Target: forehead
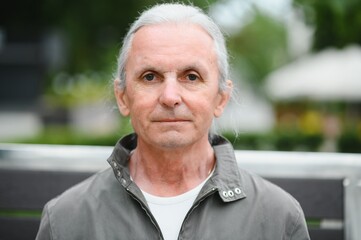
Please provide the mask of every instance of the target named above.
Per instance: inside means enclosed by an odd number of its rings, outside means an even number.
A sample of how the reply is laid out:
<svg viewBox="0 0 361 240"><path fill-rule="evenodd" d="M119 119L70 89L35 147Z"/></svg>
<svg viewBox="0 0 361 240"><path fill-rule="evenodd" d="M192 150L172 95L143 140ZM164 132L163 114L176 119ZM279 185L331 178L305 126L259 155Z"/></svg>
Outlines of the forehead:
<svg viewBox="0 0 361 240"><path fill-rule="evenodd" d="M177 37L183 36L182 37L183 42L188 42L192 41L194 44L194 36L201 42L205 41L208 43L213 44L213 40L209 34L200 26L192 23L176 23L170 22L168 23L162 23L144 26L138 29L134 34L133 44L139 39L146 37L152 39L156 39L159 41L167 40L169 41Z"/></svg>
<svg viewBox="0 0 361 240"><path fill-rule="evenodd" d="M155 57L172 58L185 61L199 61L208 61L213 62L216 60L214 48L214 41L206 31L198 25L182 23L164 23L160 24L141 27L134 35L128 58L139 58L144 60L150 57Z"/></svg>

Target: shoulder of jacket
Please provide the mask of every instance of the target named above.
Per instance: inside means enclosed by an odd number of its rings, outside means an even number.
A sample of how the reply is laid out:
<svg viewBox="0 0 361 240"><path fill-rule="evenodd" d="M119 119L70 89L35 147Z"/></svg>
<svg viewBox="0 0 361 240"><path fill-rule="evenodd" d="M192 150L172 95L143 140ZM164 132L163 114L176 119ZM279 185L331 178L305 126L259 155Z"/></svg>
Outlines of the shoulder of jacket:
<svg viewBox="0 0 361 240"><path fill-rule="evenodd" d="M283 206L282 209L289 209L293 211L302 211L299 203L293 196L277 185L262 177L256 174L240 168L239 170L243 181L246 188L246 192L247 196L258 195L259 199L264 199L265 204L272 206Z"/></svg>
<svg viewBox="0 0 361 240"><path fill-rule="evenodd" d="M106 187L105 181L107 181L108 176L112 176L114 179L112 169L108 168L104 170L96 173L87 178L66 190L58 196L48 202L46 205L49 212L66 209L70 209L74 208L82 202L88 200L98 193L102 188Z"/></svg>

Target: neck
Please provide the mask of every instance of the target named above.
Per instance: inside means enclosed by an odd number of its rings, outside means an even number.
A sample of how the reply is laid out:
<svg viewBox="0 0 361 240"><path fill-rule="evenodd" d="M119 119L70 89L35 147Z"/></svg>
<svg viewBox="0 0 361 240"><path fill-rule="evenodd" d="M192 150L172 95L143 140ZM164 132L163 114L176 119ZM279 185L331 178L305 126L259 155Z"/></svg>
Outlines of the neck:
<svg viewBox="0 0 361 240"><path fill-rule="evenodd" d="M148 147L138 142L138 144L131 157L129 166L131 175L133 179L142 190L151 194L159 196L173 196L181 194L190 190L197 186L207 178L213 169L215 164L215 159L213 149L207 140L189 147L180 149L173 149L169 151L165 150L155 150L154 147Z"/></svg>

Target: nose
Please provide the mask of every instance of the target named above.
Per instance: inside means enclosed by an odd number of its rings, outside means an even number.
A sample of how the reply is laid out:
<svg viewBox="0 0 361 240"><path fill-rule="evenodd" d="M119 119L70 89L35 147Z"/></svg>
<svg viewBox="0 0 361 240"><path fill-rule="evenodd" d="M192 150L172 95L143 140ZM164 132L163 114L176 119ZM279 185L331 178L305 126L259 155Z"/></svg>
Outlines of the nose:
<svg viewBox="0 0 361 240"><path fill-rule="evenodd" d="M173 108L181 104L182 100L181 93L181 91L178 80L174 78L168 78L164 80L161 94L159 100L162 105L171 108Z"/></svg>

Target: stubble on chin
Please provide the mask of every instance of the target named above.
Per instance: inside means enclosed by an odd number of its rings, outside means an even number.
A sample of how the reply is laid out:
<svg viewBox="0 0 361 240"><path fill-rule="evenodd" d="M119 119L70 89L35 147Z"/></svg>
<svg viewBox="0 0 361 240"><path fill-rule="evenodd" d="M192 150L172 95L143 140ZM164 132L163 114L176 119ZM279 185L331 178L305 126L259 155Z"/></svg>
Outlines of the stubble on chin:
<svg viewBox="0 0 361 240"><path fill-rule="evenodd" d="M171 132L161 133L155 133L159 136L155 137L153 135L153 144L154 144L160 148L166 150L173 150L183 148L191 144L192 142L192 137L190 136L182 136L182 134L176 131Z"/></svg>

